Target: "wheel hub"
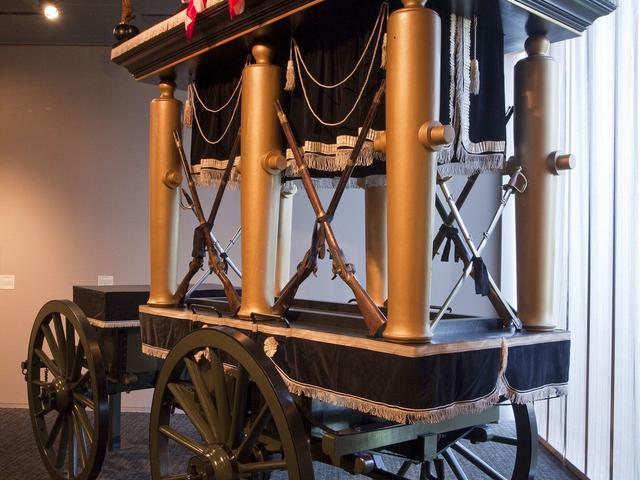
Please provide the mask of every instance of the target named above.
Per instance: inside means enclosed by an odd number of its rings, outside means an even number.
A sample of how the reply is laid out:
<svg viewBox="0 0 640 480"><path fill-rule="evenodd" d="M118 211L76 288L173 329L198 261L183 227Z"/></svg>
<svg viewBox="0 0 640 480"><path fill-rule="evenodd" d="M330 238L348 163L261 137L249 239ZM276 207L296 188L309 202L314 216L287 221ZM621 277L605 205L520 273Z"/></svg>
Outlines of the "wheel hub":
<svg viewBox="0 0 640 480"><path fill-rule="evenodd" d="M233 480L233 469L229 454L222 445L212 445L207 447L204 453L204 457L192 457L189 462L188 473L195 480Z"/></svg>
<svg viewBox="0 0 640 480"><path fill-rule="evenodd" d="M73 406L73 392L65 380L56 380L55 382L46 385L41 388L40 399L42 401L44 409L55 410L61 413L67 412L71 410Z"/></svg>

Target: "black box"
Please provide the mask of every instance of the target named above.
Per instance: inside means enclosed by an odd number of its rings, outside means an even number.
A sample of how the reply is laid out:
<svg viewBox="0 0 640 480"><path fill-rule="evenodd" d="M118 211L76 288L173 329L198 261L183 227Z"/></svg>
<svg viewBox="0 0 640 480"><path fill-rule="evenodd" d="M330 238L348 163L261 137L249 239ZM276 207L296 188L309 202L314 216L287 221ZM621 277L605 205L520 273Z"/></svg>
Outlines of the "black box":
<svg viewBox="0 0 640 480"><path fill-rule="evenodd" d="M139 306L147 303L149 296L149 285L117 285L113 286L73 286L73 300L83 311L87 317L103 321L118 321L137 320ZM215 297L225 295L221 287L214 286L213 288L204 287L194 292L193 297Z"/></svg>

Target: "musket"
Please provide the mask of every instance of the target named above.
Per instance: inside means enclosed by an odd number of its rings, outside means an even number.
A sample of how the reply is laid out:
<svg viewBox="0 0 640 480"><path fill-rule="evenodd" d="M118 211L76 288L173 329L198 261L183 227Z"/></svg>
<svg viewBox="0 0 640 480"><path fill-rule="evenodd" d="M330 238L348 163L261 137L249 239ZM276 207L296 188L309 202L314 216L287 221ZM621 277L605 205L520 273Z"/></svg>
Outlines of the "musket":
<svg viewBox="0 0 640 480"><path fill-rule="evenodd" d="M311 273L315 273L317 270L318 246L318 225L316 221L313 227L313 231L311 245L309 249L298 266L294 275L287 283L282 290L272 310L273 314L279 316L283 316L291 306L300 285L308 278Z"/></svg>
<svg viewBox="0 0 640 480"><path fill-rule="evenodd" d="M337 275L349 286L353 293L370 335L375 336L380 335L386 323L386 319L382 313L369 296L355 276L355 270L352 265L347 263L341 250L338 245L330 223L330 218L324 210L301 152L296 139L292 131L287 118L279 102L276 101L275 106L279 120L289 146L292 151L306 191L316 216L317 225L321 228L333 261L333 272ZM366 136L368 131L363 128L359 134Z"/></svg>
<svg viewBox="0 0 640 480"><path fill-rule="evenodd" d="M384 79L375 94L360 131L355 144L350 154L346 168L342 172L339 182L334 192L327 211L327 215L332 218L339 203L350 178L356 165L357 159L364 145L368 133L372 126L383 97L386 83Z"/></svg>
<svg viewBox="0 0 640 480"><path fill-rule="evenodd" d="M232 170L235 162L235 159L239 150L241 133L239 128L237 134L232 145L227 164L225 169L208 218L208 222L211 226L212 229L217 216L220 205L228 183L230 179Z"/></svg>
<svg viewBox="0 0 640 480"><path fill-rule="evenodd" d="M177 306L183 306L186 297L189 291L190 283L192 279L203 266L204 262L204 240L201 226L197 226L194 232L192 255L192 259L189 265L189 269L177 289L174 295L174 299Z"/></svg>
<svg viewBox="0 0 640 480"><path fill-rule="evenodd" d="M204 215L202 207L196 187L192 175L191 168L186 157L180 136L178 131L174 129L173 134L175 142L191 195L191 203L192 209L200 225L203 234L205 247L208 255L209 267L216 275L222 283L223 289L228 300L231 314L235 315L240 307L240 300L235 288L227 276L223 266L224 262L220 258L213 244L211 236L211 227Z"/></svg>
<svg viewBox="0 0 640 480"><path fill-rule="evenodd" d="M296 272L282 290L273 310L275 315L283 315L291 306L299 286L307 279L309 275L317 270L317 257L324 258L324 252L325 238L324 229L319 229L318 221L314 225L311 246L298 266ZM385 87L385 81L383 81L375 95L353 149L350 154L347 165L341 175L339 182L333 195L326 216L331 220L348 182L356 165L357 159L364 145L368 132L372 125L381 102ZM309 192L306 183L305 190ZM276 105L276 109L283 110Z"/></svg>
<svg viewBox="0 0 640 480"><path fill-rule="evenodd" d="M202 269L204 263L205 245L201 227L200 226L195 229L194 234L192 254L192 260L189 264L189 268L174 295L174 300L177 306L182 306L186 298L198 287L199 287L210 274L210 272L205 273L196 283L193 287L190 287L191 281L198 271ZM230 178L235 158L239 149L240 131L239 129L231 149L228 162L226 167L211 210L207 223L211 226L210 231L212 230L226 187ZM212 234L212 240L216 249L227 266L231 267L240 277L240 272L230 259L225 251ZM192 205L192 198L187 198L189 205Z"/></svg>

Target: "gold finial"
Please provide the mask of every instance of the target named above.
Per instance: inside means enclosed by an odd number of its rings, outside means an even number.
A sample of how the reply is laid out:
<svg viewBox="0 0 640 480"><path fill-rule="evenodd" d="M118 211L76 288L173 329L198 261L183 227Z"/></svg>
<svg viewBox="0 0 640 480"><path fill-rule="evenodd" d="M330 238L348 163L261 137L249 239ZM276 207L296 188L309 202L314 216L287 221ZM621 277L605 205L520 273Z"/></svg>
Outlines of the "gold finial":
<svg viewBox="0 0 640 480"><path fill-rule="evenodd" d="M402 1L404 8L415 8L422 7L426 4L426 0L402 0Z"/></svg>
<svg viewBox="0 0 640 480"><path fill-rule="evenodd" d="M536 55L548 55L550 44L550 42L546 36L542 35L533 35L525 40L525 50L529 56Z"/></svg>
<svg viewBox="0 0 640 480"><path fill-rule="evenodd" d="M252 54L255 59L257 64L270 64L274 53L273 48L267 45L262 44L258 44L253 46L252 50Z"/></svg>
<svg viewBox="0 0 640 480"><path fill-rule="evenodd" d="M174 85L172 83L166 82L161 82L159 85L160 94L160 98L163 99L173 98L174 89Z"/></svg>

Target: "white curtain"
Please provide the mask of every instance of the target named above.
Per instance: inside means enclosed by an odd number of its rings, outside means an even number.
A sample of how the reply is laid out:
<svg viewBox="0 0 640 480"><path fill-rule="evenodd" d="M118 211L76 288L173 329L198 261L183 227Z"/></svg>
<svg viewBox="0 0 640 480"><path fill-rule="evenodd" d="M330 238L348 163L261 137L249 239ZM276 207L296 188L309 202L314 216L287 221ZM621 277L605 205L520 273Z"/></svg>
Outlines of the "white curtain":
<svg viewBox="0 0 640 480"><path fill-rule="evenodd" d="M640 167L640 8L638 0L621 0L615 13L597 21L582 37L552 45L551 54L560 64L560 150L577 156L577 168L562 177L561 185L562 208L555 214L559 224L561 251L556 260L556 310L559 326L572 331L572 345L569 393L567 397L537 403L540 436L573 466L591 479L640 480L640 291L639 282ZM513 263L511 222L507 218L503 228L503 281L513 281ZM505 64L509 67L518 59L512 55ZM504 285L506 291L513 291L513 285Z"/></svg>

